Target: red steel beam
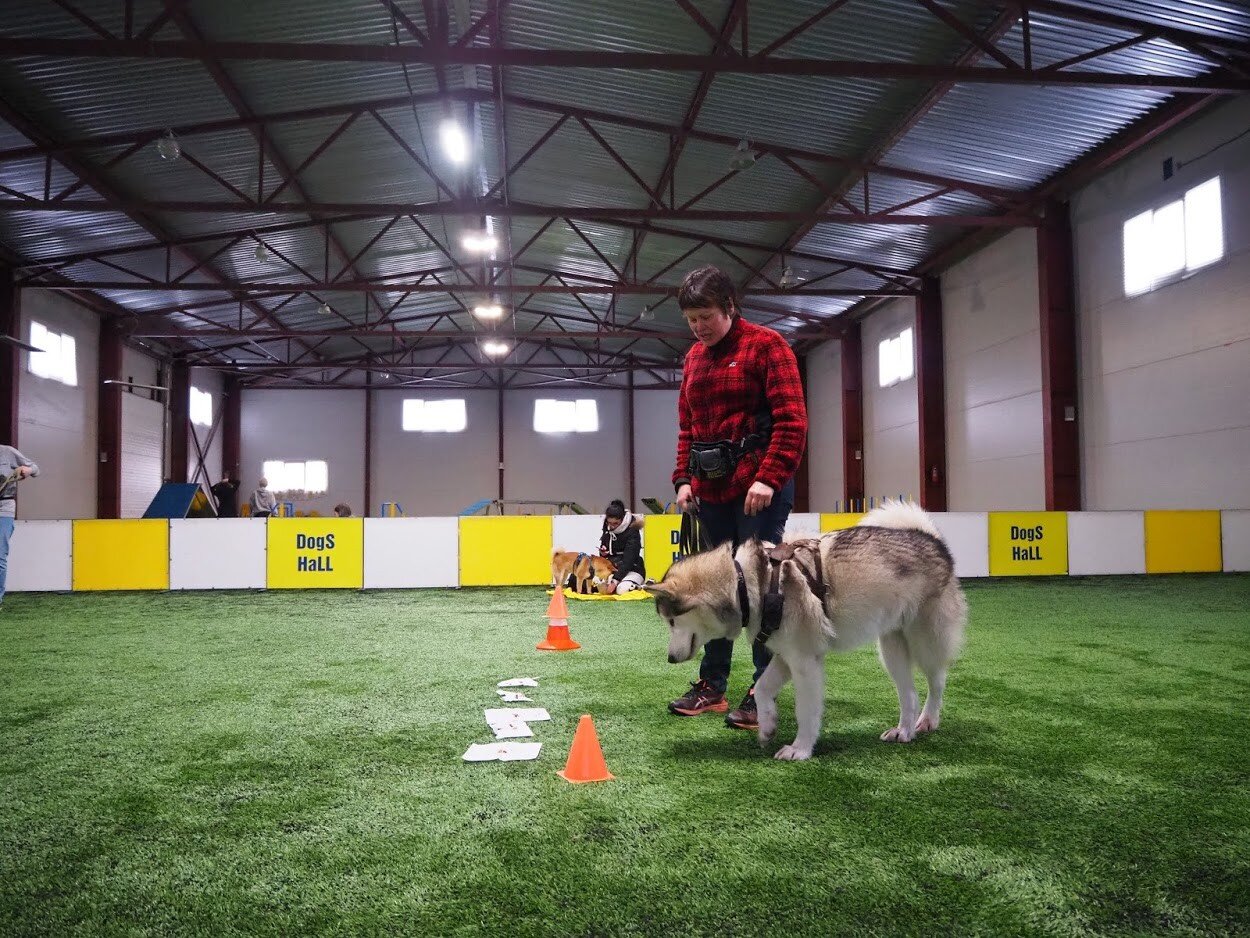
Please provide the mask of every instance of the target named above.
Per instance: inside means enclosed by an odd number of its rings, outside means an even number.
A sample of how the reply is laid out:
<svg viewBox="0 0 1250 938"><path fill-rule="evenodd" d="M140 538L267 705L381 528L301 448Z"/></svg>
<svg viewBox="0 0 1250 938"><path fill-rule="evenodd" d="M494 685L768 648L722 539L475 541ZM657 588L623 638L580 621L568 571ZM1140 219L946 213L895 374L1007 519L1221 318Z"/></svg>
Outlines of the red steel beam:
<svg viewBox="0 0 1250 938"><path fill-rule="evenodd" d="M115 318L102 319L99 337L97 365L99 383L97 409L96 517L101 519L120 518L121 482L121 447L123 375L123 348L122 333Z"/></svg>
<svg viewBox="0 0 1250 938"><path fill-rule="evenodd" d="M1072 234L1067 203L1053 202L1046 206L1045 222L1037 235L1041 349L1044 460L1046 509L1052 511L1075 511L1081 508L1080 436L1077 415L1079 380L1077 364L1076 315Z"/></svg>
<svg viewBox="0 0 1250 938"><path fill-rule="evenodd" d="M181 483L187 481L189 459L191 426L189 409L191 385L190 366L185 360L175 360L171 365L169 400L170 463L167 473L168 481Z"/></svg>
<svg viewBox="0 0 1250 938"><path fill-rule="evenodd" d="M844 496L848 510L853 510L853 503L863 501L865 494L865 478L861 330L858 321L846 325L840 337L842 389Z"/></svg>
<svg viewBox="0 0 1250 938"><path fill-rule="evenodd" d="M18 414L20 367L20 349L10 342L0 342L0 442L17 447L19 423ZM20 304L21 291L16 287L13 268L6 264L0 264L0 336L22 339L20 332L21 327Z"/></svg>
<svg viewBox="0 0 1250 938"><path fill-rule="evenodd" d="M228 478L240 478L241 464L241 410L242 386L237 377L231 376L224 381L222 409L222 445L221 449L222 475Z"/></svg>
<svg viewBox="0 0 1250 938"><path fill-rule="evenodd" d="M1088 71L1064 72L951 65L940 63L915 63L652 52L442 46L397 46L370 44L253 42L239 41L201 42L184 40L86 39L21 36L0 37L0 55L72 58L129 58L203 61L209 59L426 64L433 66L474 65L516 67L607 69L815 76L830 78L1000 84L1133 88L1169 92L1240 94L1250 91L1250 79L1228 76L1218 72L1200 76Z"/></svg>
<svg viewBox="0 0 1250 938"><path fill-rule="evenodd" d="M943 315L940 281L935 277L926 277L923 283L916 309L918 415L921 507L931 511L947 511L947 471L944 386Z"/></svg>

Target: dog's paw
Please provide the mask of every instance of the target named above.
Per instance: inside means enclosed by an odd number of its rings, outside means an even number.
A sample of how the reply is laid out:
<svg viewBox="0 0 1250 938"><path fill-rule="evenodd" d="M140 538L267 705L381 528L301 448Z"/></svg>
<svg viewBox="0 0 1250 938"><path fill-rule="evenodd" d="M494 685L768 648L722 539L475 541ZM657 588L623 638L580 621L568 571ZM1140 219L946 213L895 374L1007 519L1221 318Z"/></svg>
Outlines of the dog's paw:
<svg viewBox="0 0 1250 938"><path fill-rule="evenodd" d="M911 742L915 734L912 730L899 726L895 726L884 732L880 737L881 741L906 743Z"/></svg>
<svg viewBox="0 0 1250 938"><path fill-rule="evenodd" d="M939 725L939 720L935 717L931 717L922 714L916 724L915 731L917 734L922 733L933 732L937 730Z"/></svg>
<svg viewBox="0 0 1250 938"><path fill-rule="evenodd" d="M774 756L775 759L787 761L804 761L811 758L812 752L810 748L801 748L794 745L788 745L781 747Z"/></svg>

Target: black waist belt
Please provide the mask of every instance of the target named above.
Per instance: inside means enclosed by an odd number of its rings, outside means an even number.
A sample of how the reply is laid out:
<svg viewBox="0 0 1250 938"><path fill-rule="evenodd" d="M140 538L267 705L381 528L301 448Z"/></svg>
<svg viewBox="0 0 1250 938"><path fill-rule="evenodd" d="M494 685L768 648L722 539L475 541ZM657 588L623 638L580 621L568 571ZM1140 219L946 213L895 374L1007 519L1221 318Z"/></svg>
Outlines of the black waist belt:
<svg viewBox="0 0 1250 938"><path fill-rule="evenodd" d="M689 470L692 476L704 479L719 479L732 475L743 457L749 452L766 447L769 441L769 434L756 431L738 442L726 440L711 442L697 441L691 442Z"/></svg>

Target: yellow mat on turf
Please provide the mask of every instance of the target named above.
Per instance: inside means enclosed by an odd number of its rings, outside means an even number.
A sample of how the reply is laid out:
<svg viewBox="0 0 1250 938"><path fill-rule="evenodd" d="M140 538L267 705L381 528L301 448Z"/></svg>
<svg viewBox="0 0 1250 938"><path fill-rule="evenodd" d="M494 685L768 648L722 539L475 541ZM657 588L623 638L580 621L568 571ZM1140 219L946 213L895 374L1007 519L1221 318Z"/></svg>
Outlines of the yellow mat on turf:
<svg viewBox="0 0 1250 938"><path fill-rule="evenodd" d="M579 600L596 600L629 601L645 599L651 599L650 595L641 589L637 589L621 595L592 593L588 594L581 594L567 588L564 590L565 598ZM554 595L554 589L549 589L546 595Z"/></svg>

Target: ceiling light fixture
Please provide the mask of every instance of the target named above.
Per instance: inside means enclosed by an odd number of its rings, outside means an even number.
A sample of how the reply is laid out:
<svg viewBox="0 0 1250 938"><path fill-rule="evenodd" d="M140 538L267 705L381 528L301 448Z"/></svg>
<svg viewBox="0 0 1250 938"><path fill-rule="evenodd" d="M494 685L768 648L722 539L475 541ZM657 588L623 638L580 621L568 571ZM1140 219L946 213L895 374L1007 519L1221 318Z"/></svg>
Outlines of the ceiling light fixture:
<svg viewBox="0 0 1250 938"><path fill-rule="evenodd" d="M496 320L502 318L504 314L504 309L499 303L484 303L476 305L473 309L473 312L478 318L486 320Z"/></svg>
<svg viewBox="0 0 1250 938"><path fill-rule="evenodd" d="M494 357L500 356L507 353L510 348L508 344L503 342L488 340L482 344L481 349L487 355Z"/></svg>
<svg viewBox="0 0 1250 938"><path fill-rule="evenodd" d="M462 246L467 250L480 253L484 253L492 251L496 249L498 245L498 239L492 235L485 233L479 233L477 234L466 234L462 240Z"/></svg>
<svg viewBox="0 0 1250 938"><path fill-rule="evenodd" d="M797 286L800 282L799 278L795 275L793 268L787 265L783 267L782 275L778 284L783 288L787 289Z"/></svg>
<svg viewBox="0 0 1250 938"><path fill-rule="evenodd" d="M318 314L325 316L333 315L334 312L328 303L322 302L318 307Z"/></svg>
<svg viewBox="0 0 1250 938"><path fill-rule="evenodd" d="M175 161L179 159L181 155L181 146L179 141L170 129L156 141L156 147L158 154L163 160L170 161Z"/></svg>
<svg viewBox="0 0 1250 938"><path fill-rule="evenodd" d="M743 139L739 143L729 162L730 169L740 171L748 169L754 165L759 157L751 150L747 140Z"/></svg>
<svg viewBox="0 0 1250 938"><path fill-rule="evenodd" d="M467 161L469 154L469 143L464 131L457 122L451 119L446 119L440 127L440 138L446 155L453 163L462 164Z"/></svg>
<svg viewBox="0 0 1250 938"><path fill-rule="evenodd" d="M264 264L269 262L270 256L267 246L263 242L259 242L255 250L254 255L257 262Z"/></svg>

